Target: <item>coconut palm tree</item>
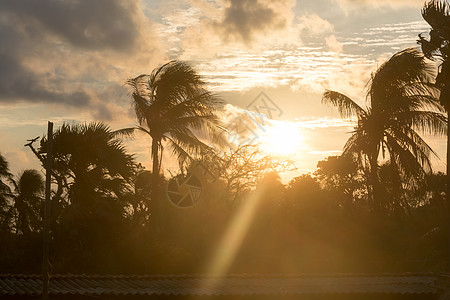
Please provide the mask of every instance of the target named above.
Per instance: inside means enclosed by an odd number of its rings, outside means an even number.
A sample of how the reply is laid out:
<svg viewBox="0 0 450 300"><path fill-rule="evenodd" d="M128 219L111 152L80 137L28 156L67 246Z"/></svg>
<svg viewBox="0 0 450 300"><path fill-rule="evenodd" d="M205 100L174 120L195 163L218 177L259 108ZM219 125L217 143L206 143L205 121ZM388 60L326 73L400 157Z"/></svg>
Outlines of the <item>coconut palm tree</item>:
<svg viewBox="0 0 450 300"><path fill-rule="evenodd" d="M93 249L100 249L114 240L125 223L125 218L129 204L129 181L134 171L134 159L132 155L128 154L121 140L106 124L99 122L94 122L86 124L64 124L54 131L52 148L53 164L52 176L62 188L57 188L61 191L61 197L57 196L58 191L54 194L52 208L52 229L55 245L62 255L59 264L68 264L75 268L79 266L95 265L99 257L92 254ZM47 139L43 138L36 152L42 161L46 160ZM57 201L62 200L55 203L55 196Z"/></svg>
<svg viewBox="0 0 450 300"><path fill-rule="evenodd" d="M10 207L9 199L10 189L6 181L8 181L11 176L9 170L8 163L4 157L4 156L0 154L0 229L5 229L9 228L10 224L10 215L9 211Z"/></svg>
<svg viewBox="0 0 450 300"><path fill-rule="evenodd" d="M13 193L10 195L14 202L13 209L15 217L16 234L20 233L24 234L32 232L36 232L41 230L44 186L44 181L40 173L37 170L29 169L22 172L17 179L11 178L10 181L13 187Z"/></svg>
<svg viewBox="0 0 450 300"><path fill-rule="evenodd" d="M450 117L450 30L450 5L445 1L432 0L424 5L422 11L422 15L425 20L431 27L430 34L429 32L430 39L428 40L421 35L419 35L418 43L420 44L423 52L427 58L434 59L439 62L439 71L436 77L436 85L440 90L439 100L447 112L447 117ZM450 135L447 134L447 165L446 169L447 179L447 188L446 192L447 196L447 203L450 203ZM450 269L450 230L448 231L449 265Z"/></svg>
<svg viewBox="0 0 450 300"><path fill-rule="evenodd" d="M380 154L384 157L389 158L403 178L411 180L415 178L423 177L424 173L431 170L430 155L435 153L417 132L440 134L446 133L446 119L442 112L442 108L436 98L434 89L429 83L430 75L433 70L420 52L414 49L406 49L394 55L387 61L372 75L368 84L366 99L370 106L364 108L345 95L334 91L326 91L323 96L323 102L332 104L338 108L341 117L346 118L356 117L358 121L352 135L346 143L343 150L343 155L349 154L358 155L360 164L367 172L367 177L370 188L370 203L373 210L381 212L383 205L379 185L379 166L378 162Z"/></svg>
<svg viewBox="0 0 450 300"><path fill-rule="evenodd" d="M141 75L126 82L133 88L132 94L134 107L138 125L134 127L122 129L120 133L127 135L132 135L136 132L141 132L151 137L152 141L151 150L152 166L152 173L151 212L157 211L159 191L160 170L163 150L168 149L176 158L182 171L189 162L211 148L206 142L221 146L225 144L222 134L224 130L215 111L222 105L217 96L206 90L206 83L191 66L183 62L177 61L171 61L154 70L150 75Z"/></svg>
<svg viewBox="0 0 450 300"><path fill-rule="evenodd" d="M112 131L106 124L99 122L94 122L87 124L76 124L74 125L64 124L53 133L53 170L57 176L66 178L63 182L71 204L78 203L89 205L93 199L100 197L115 198L119 197L123 191L127 179L131 177L133 173L134 159L132 155L127 154L126 150L116 133ZM42 139L38 152L45 155L47 147L47 139Z"/></svg>

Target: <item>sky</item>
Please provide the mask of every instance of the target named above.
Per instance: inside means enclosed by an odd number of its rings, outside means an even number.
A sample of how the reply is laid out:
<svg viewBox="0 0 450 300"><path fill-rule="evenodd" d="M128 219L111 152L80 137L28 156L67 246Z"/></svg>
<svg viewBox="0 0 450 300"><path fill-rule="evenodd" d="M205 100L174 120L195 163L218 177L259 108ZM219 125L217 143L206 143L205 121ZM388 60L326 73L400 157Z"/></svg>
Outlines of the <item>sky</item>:
<svg viewBox="0 0 450 300"><path fill-rule="evenodd" d="M354 126L351 121L340 119L335 108L321 104L321 96L326 89L336 90L365 105L365 86L372 72L394 53L409 47L415 47L418 34L428 31L429 27L421 17L422 0L316 0L312 1L274 0L169 0L163 1L77 0L2 0L0 4L0 129L0 153L6 157L14 174L28 168L39 168L39 162L25 145L26 140L44 135L48 121L54 122L56 128L63 123L81 123L104 120L113 130L135 125L127 79L144 74L171 60L187 61L206 79L209 89L221 97L226 104L221 115L230 128L247 128L247 136L236 136L230 130L229 139L236 143L259 143L269 155L286 155L293 159L296 167L291 176L314 171L318 161L332 155L339 155ZM136 155L138 161L150 168L150 139L139 136L135 141L126 141L128 150ZM445 141L442 137L425 137L441 159L434 159L434 169L444 171ZM166 153L164 169L169 170L174 166ZM256 128L241 122L256 120Z"/></svg>

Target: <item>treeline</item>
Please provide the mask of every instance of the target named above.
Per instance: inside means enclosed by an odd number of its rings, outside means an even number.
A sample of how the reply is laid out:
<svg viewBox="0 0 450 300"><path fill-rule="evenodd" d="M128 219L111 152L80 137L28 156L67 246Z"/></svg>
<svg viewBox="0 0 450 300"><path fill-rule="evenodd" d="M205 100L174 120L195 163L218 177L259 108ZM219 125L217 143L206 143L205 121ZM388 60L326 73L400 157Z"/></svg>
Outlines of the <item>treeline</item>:
<svg viewBox="0 0 450 300"><path fill-rule="evenodd" d="M106 125L98 123L84 125L64 125L54 133L55 173L52 214L51 264L53 273L202 273L214 271L214 265L221 255L235 254L221 271L237 273L367 272L432 271L444 270L446 261L446 241L445 176L439 173L430 175L416 188L401 191L393 186L392 175L393 170L388 162L381 166L380 175L383 196L383 215L375 213L368 198L368 180L352 157L333 156L319 162L316 172L294 178L286 185L282 184L278 173L290 167L290 162L273 160L252 146L242 146L213 159L207 156L190 164L186 171L201 181L202 193L197 203L189 208L179 208L168 200L166 184L171 178L161 179L159 217L150 212L151 174L134 161ZM18 179L9 174L6 161L2 158L0 257L0 270L10 273L40 273L42 253L42 231L43 183L41 173L26 169ZM44 155L45 138L35 153ZM157 218L158 222L150 222L150 218Z"/></svg>

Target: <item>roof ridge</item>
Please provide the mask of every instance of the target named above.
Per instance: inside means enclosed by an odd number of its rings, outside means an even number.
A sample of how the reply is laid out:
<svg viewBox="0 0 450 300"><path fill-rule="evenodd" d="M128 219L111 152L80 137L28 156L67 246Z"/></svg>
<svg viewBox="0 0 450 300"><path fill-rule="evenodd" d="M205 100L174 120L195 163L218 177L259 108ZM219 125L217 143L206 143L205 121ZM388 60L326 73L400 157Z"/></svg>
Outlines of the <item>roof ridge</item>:
<svg viewBox="0 0 450 300"><path fill-rule="evenodd" d="M407 277L436 276L450 276L450 274L446 272L404 272L400 273L286 273L241 273L219 274L197 273L160 274L73 274L69 273L61 274L54 274L49 277L54 278L70 278L105 279L112 278L110 279L130 278L143 279L147 278L151 279L186 278L318 278L331 277L335 278L348 277ZM7 273L5 274L0 274L0 278L40 278L43 276L39 274L17 274Z"/></svg>

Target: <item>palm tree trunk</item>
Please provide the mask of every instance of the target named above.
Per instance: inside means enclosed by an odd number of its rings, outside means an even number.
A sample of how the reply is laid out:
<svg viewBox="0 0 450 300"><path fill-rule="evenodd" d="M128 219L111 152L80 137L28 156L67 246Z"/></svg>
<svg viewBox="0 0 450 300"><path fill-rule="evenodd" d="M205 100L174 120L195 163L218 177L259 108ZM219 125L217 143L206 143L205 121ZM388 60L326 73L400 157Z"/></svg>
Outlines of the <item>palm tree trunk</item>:
<svg viewBox="0 0 450 300"><path fill-rule="evenodd" d="M377 217L381 216L382 210L382 205L380 197L380 190L378 176L378 161L377 163L378 155L378 150L376 146L375 145L375 150L373 150L370 159L369 157L370 167L370 174L369 172L370 179L370 183L372 191L371 194L372 194L371 205L373 212Z"/></svg>
<svg viewBox="0 0 450 300"><path fill-rule="evenodd" d="M157 139L153 137L152 142L152 161L153 165L152 174L152 186L151 193L150 212L151 216L150 217L150 221L151 227L154 227L155 229L160 226L161 222L160 221L161 218L160 213L160 207L159 186L160 182L159 181L160 176L159 155L159 143ZM150 229L153 230L153 228Z"/></svg>

